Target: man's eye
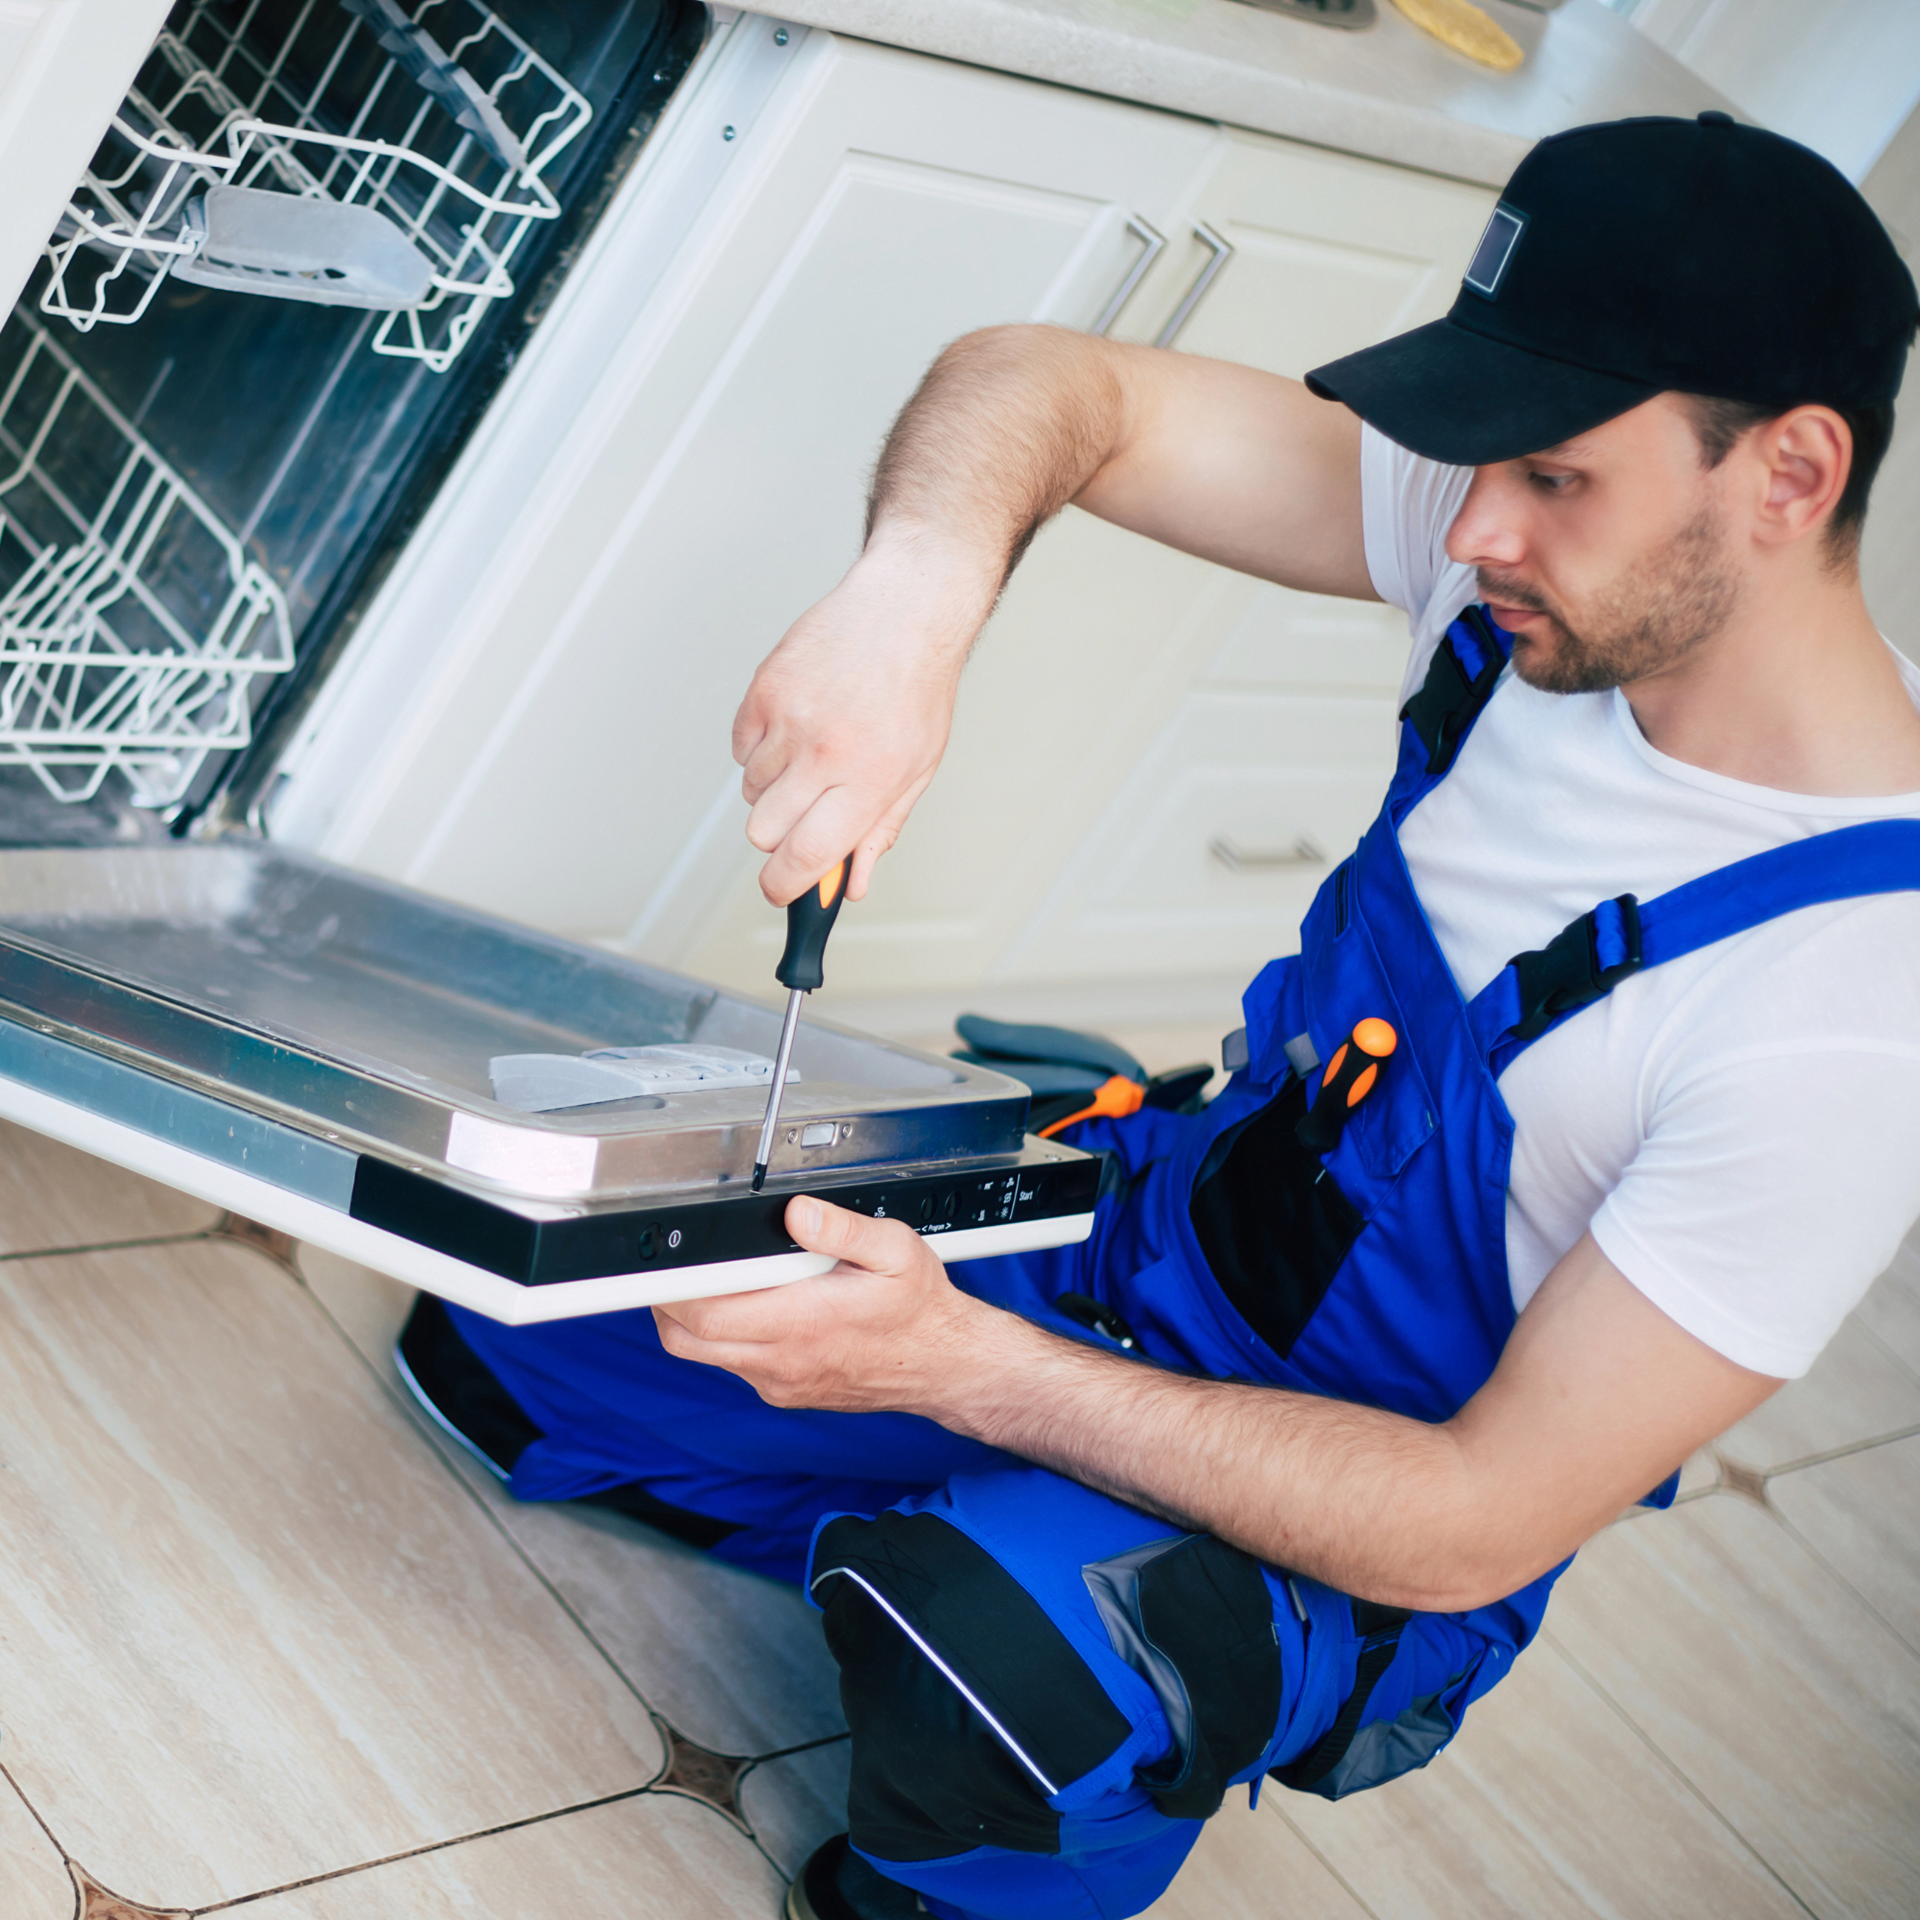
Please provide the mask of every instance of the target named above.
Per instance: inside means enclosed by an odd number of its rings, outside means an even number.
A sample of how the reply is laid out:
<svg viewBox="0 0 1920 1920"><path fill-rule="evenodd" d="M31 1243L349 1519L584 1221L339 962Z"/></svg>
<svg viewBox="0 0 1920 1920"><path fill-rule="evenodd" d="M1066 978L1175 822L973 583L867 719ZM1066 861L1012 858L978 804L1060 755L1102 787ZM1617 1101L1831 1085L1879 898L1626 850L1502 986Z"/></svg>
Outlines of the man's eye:
<svg viewBox="0 0 1920 1920"><path fill-rule="evenodd" d="M1535 486L1551 492L1558 492L1570 485L1575 476L1569 473L1555 473L1535 471L1529 477Z"/></svg>

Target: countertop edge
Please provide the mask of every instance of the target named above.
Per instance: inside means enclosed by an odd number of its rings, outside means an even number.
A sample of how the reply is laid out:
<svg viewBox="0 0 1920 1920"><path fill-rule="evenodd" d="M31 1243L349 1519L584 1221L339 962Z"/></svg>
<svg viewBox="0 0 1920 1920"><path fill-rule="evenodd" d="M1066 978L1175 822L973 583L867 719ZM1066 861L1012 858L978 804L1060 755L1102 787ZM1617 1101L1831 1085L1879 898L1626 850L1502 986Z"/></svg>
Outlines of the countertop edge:
<svg viewBox="0 0 1920 1920"><path fill-rule="evenodd" d="M776 0L767 10L793 22L872 42L1490 186L1502 185L1538 135L1500 129L1406 97L1385 72L1386 90L1329 85L1307 74L1229 56L1213 47L1180 44L1180 24L1151 18L1139 22L1075 19L1022 0L969 0L926 7L885 0ZM1618 100L1594 101L1590 109L1543 78L1561 126L1623 110ZM1649 43L1644 47L1652 92L1681 69ZM1292 29L1347 43L1364 56L1370 37L1284 23ZM1711 88L1699 82L1700 106L1725 105ZM1450 64L1459 59L1432 49ZM1364 80L1371 60L1356 71Z"/></svg>

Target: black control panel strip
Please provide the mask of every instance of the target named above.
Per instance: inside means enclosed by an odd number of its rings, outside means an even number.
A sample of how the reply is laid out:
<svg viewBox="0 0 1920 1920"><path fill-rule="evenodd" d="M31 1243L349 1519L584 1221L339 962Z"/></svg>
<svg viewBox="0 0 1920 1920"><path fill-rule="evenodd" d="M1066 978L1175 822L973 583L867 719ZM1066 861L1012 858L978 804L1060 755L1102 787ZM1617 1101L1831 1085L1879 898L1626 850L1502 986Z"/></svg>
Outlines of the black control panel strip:
<svg viewBox="0 0 1920 1920"><path fill-rule="evenodd" d="M363 1154L356 1169L350 1207L352 1217L521 1284L535 1285L768 1256L797 1250L782 1220L791 1192L725 1192L663 1197L642 1207L538 1221L474 1193ZM1097 1156L1077 1155L984 1168L820 1182L805 1189L860 1213L904 1220L924 1235L1090 1212L1095 1205L1101 1162Z"/></svg>

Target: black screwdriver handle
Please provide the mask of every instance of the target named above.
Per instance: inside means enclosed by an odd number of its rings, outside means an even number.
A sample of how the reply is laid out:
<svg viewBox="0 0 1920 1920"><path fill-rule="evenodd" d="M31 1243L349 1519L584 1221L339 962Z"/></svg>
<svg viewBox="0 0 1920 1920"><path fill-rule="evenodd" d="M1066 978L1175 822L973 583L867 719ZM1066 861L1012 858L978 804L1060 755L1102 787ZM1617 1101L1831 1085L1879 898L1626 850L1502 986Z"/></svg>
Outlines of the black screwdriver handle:
<svg viewBox="0 0 1920 1920"><path fill-rule="evenodd" d="M789 990L812 992L824 984L823 959L826 943L844 899L845 882L851 863L850 855L787 906L787 944L775 973L780 984Z"/></svg>
<svg viewBox="0 0 1920 1920"><path fill-rule="evenodd" d="M1338 1143L1350 1114L1378 1082L1380 1071L1397 1046L1397 1034L1389 1023L1376 1017L1360 1020L1349 1037L1335 1052L1314 1102L1295 1128L1298 1139L1312 1153L1323 1156Z"/></svg>

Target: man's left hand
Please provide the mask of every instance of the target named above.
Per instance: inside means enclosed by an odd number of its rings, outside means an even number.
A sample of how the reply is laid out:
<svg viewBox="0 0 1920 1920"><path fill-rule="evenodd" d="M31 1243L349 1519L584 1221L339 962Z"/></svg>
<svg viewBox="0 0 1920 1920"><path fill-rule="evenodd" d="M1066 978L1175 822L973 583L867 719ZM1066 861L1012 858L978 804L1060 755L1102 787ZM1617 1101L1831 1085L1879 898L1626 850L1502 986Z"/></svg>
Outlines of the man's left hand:
<svg viewBox="0 0 1920 1920"><path fill-rule="evenodd" d="M789 1233L807 1250L833 1255L841 1264L819 1277L759 1291L672 1303L654 1309L662 1343L674 1355L740 1374L771 1405L851 1411L932 1411L959 1364L979 1350L982 1319L999 1316L953 1286L928 1243L901 1221L872 1219L809 1196L791 1200L784 1216Z"/></svg>

